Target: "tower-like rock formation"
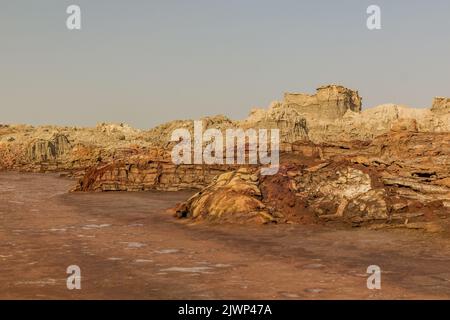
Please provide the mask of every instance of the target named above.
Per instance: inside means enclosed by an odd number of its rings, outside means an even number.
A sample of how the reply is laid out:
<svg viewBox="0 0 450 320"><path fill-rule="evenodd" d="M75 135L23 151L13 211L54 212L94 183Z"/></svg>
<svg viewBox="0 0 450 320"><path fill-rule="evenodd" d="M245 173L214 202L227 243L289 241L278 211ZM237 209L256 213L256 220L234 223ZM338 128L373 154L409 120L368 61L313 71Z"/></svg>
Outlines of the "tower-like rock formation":
<svg viewBox="0 0 450 320"><path fill-rule="evenodd" d="M362 100L357 91L352 90L339 85L326 85L318 88L316 94L311 95L300 93L285 93L283 105L295 108L299 113L307 118L311 118L323 120L333 120L341 118L349 110L360 113L362 105Z"/></svg>

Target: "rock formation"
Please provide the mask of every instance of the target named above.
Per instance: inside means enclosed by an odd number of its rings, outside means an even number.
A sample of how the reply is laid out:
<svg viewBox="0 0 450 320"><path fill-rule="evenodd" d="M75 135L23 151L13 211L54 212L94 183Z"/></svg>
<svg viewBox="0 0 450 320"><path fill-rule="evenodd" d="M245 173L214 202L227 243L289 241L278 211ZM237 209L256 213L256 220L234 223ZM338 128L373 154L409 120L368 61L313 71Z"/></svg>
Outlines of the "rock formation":
<svg viewBox="0 0 450 320"><path fill-rule="evenodd" d="M285 93L283 104L286 106L295 108L302 116L309 118L314 118L318 120L334 120L340 118L349 110L355 112L360 112L362 107L362 99L357 92L338 85L326 85L318 88L315 95L311 95L300 93Z"/></svg>
<svg viewBox="0 0 450 320"><path fill-rule="evenodd" d="M315 143L327 143L335 141L349 141L357 140L370 141L376 137L386 133L399 124L415 121L418 132L450 132L449 98L436 98L431 109L414 109L398 105L383 105L361 111L361 98L357 92L337 85L318 87L316 94L286 93L283 102L273 102L268 109L253 109L248 118L238 121L231 120L224 116L206 117L202 119L204 129L215 128L223 131L230 128L262 128L266 129L279 128L281 143L291 144L297 141L311 141ZM116 160L153 148L170 149L173 144L170 140L172 132L180 127L193 131L193 120L175 120L146 131L136 130L124 124L110 124L102 123L93 128L63 127L47 126L35 127L23 125L0 125L0 169L8 169L37 172L58 171L66 171L71 174L82 175L86 169L95 165L104 165Z"/></svg>
<svg viewBox="0 0 450 320"><path fill-rule="evenodd" d="M9 125L0 127L0 169L39 172L65 172L76 175L82 175L86 169L94 165L108 162L137 153L139 148L143 148L151 146L143 138L140 131L131 128L123 124L106 124L102 123L95 128L64 127L48 126L35 127L22 125Z"/></svg>
<svg viewBox="0 0 450 320"><path fill-rule="evenodd" d="M439 97L435 97L433 103L431 110L433 112L437 114L449 114L450 112L450 98Z"/></svg>
<svg viewBox="0 0 450 320"><path fill-rule="evenodd" d="M249 124L261 121L274 113L295 110L296 114L294 118L299 122L304 130L293 139L284 139L290 142L304 139L308 139L316 143L334 142L337 138L342 141L363 140L368 141L379 135L389 132L394 124L404 120L416 120L418 130L425 132L450 132L450 118L449 99L443 98L435 98L431 109L416 109L394 104L385 104L361 111L362 99L357 92L337 85L318 87L316 95L311 95L299 93L286 93L283 102L273 102L268 109L254 108L244 122Z"/></svg>
<svg viewBox="0 0 450 320"><path fill-rule="evenodd" d="M324 223L328 221L348 223L354 226L367 224L411 228L439 229L438 225L429 223L450 217L450 133L419 133L406 130L400 131L392 131L368 143L355 142L351 144L318 145L303 143L292 145L292 152L283 154L280 172L274 176L260 176L257 171L239 170L226 173L218 177L208 186L175 209L177 216L196 220L245 222L249 221L270 222ZM227 208L233 203L232 209Z"/></svg>
<svg viewBox="0 0 450 320"><path fill-rule="evenodd" d="M176 165L172 162L170 153L160 148L153 148L153 149L142 151L135 155L124 157L106 164L98 164L88 169L85 174L80 180L74 191L140 191L155 190L174 191L186 189L201 189L210 183L219 174L232 170L237 167L222 165Z"/></svg>
<svg viewBox="0 0 450 320"><path fill-rule="evenodd" d="M388 104L362 110L362 100L357 92L335 84L318 88L316 94L286 93L283 101L272 103L268 109L253 109L247 118L238 121L219 116L201 118L204 129L213 128L223 131L231 128L252 129L280 129L281 164L279 172L273 176L261 176L259 166L225 165L175 165L171 160L170 152L175 142L171 141L172 131L183 128L193 131L193 120L176 120L146 131L136 130L124 124L99 124L95 128L13 125L0 125L0 170L13 170L37 172L59 172L80 178L74 191L132 191L198 189L199 193L176 208L176 216L197 220L239 222L346 223L352 225L374 225L416 228L421 225L431 229L430 224L448 217L450 208L450 98L435 98L431 109L414 109L399 105Z"/></svg>
<svg viewBox="0 0 450 320"><path fill-rule="evenodd" d="M69 152L72 148L66 136L60 134L56 134L49 140L39 139L33 142L28 146L27 151L27 155L30 162L37 162L56 161L63 156Z"/></svg>
<svg viewBox="0 0 450 320"><path fill-rule="evenodd" d="M235 171L224 173L216 177L210 185L188 200L186 204L181 204L177 211L177 217L188 217L194 219L204 219L212 221L216 220L231 222L235 222L239 221L244 222L263 222L272 220L272 217L266 207L262 202L262 194L259 185L259 175L253 170L246 168L242 168Z"/></svg>

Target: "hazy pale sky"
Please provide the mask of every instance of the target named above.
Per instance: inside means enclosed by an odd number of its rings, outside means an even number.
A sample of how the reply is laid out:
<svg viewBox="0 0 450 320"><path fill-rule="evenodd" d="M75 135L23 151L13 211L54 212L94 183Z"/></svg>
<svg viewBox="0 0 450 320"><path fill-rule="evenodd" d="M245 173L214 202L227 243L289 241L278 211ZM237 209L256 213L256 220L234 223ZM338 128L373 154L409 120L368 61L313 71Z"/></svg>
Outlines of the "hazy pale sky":
<svg viewBox="0 0 450 320"><path fill-rule="evenodd" d="M272 100L280 100L284 91L313 93L318 85L337 83L359 90L365 107L391 102L407 104L416 107L430 107L433 96L450 96L450 0L341 0L318 0L312 1L290 0L45 0L0 0L0 123L58 124L91 126L103 121L122 122L144 129L172 119L196 119L205 115L224 114L235 119L246 117L251 107L267 107ZM80 5L82 12L82 31L69 31L66 27L66 8L72 4ZM366 9L371 3L381 6L382 30L370 32L366 27Z"/></svg>

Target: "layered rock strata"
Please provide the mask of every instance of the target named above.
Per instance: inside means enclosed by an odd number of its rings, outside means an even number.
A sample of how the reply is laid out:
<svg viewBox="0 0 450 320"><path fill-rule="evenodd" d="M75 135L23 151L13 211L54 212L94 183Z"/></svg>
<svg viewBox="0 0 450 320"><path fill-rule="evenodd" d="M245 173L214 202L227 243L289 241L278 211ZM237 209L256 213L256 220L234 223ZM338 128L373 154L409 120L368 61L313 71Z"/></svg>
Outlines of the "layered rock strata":
<svg viewBox="0 0 450 320"><path fill-rule="evenodd" d="M216 176L228 171L232 170L237 167L225 165L175 165L172 161L170 153L163 150L155 148L130 157L124 157L107 164L99 164L92 167L87 170L85 175L80 179L73 191L140 191L155 190L174 191L188 189L201 189L210 183Z"/></svg>
<svg viewBox="0 0 450 320"><path fill-rule="evenodd" d="M375 139L369 143L356 142L350 143L318 145L303 142L291 145L291 151L284 154L279 172L273 176L261 176L257 169L240 169L223 174L215 178L212 183L175 209L177 216L191 219L195 221L221 221L243 223L248 221L310 223L340 222L355 225L375 224L416 228L420 226L434 230L440 229L430 222L445 220L450 217L450 133L421 133L404 129L399 131L392 131ZM229 203L235 204L229 209Z"/></svg>

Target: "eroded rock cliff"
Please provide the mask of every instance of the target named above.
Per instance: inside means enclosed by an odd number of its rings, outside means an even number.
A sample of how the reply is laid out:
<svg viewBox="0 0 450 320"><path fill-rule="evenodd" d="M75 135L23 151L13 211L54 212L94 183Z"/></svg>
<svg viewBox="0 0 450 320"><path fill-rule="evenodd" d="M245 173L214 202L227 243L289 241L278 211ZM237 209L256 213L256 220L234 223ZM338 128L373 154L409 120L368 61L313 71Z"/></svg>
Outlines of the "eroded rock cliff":
<svg viewBox="0 0 450 320"><path fill-rule="evenodd" d="M386 227L423 228L434 232L441 228L438 222L450 217L450 133L421 133L404 130L400 131L391 131L369 143L356 142L349 144L319 145L303 143L292 145L292 151L284 154L279 172L273 176L261 176L257 169L241 169L226 173L214 179L212 183L175 209L177 216L198 221L222 221L242 223L250 221L269 222L324 223L329 221L346 223L356 226L369 224L378 227ZM234 204L231 210L227 210L230 203Z"/></svg>

